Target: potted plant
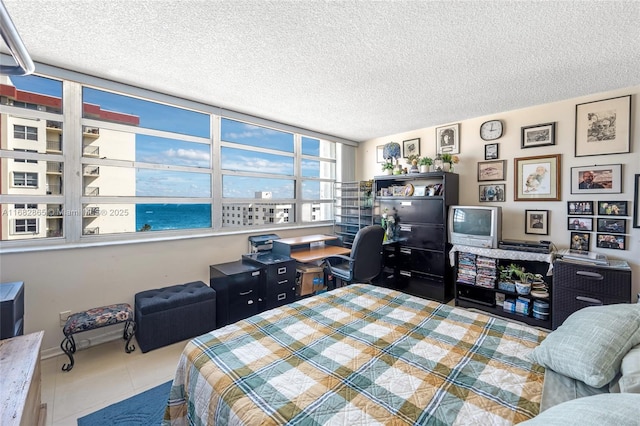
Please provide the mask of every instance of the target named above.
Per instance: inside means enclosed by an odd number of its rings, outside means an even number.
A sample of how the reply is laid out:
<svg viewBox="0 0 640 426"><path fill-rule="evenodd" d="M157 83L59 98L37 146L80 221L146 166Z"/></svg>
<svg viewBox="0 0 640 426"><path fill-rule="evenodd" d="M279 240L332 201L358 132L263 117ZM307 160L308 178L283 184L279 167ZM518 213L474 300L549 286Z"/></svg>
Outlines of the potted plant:
<svg viewBox="0 0 640 426"><path fill-rule="evenodd" d="M392 174L394 167L393 163L389 162L386 162L382 164L382 169L385 174L390 175Z"/></svg>
<svg viewBox="0 0 640 426"><path fill-rule="evenodd" d="M418 163L420 167L420 173L425 173L429 171L429 167L433 164L433 162L432 158L428 157L421 157L423 158L419 158Z"/></svg>
<svg viewBox="0 0 640 426"><path fill-rule="evenodd" d="M419 156L415 154L412 154L407 157L406 162L407 160L407 164L411 165L409 172L410 173L417 173L419 172L418 165Z"/></svg>
<svg viewBox="0 0 640 426"><path fill-rule="evenodd" d="M444 153L440 155L442 156L441 157L443 165L443 170L445 171L449 171L451 166L452 160L452 155L448 153Z"/></svg>

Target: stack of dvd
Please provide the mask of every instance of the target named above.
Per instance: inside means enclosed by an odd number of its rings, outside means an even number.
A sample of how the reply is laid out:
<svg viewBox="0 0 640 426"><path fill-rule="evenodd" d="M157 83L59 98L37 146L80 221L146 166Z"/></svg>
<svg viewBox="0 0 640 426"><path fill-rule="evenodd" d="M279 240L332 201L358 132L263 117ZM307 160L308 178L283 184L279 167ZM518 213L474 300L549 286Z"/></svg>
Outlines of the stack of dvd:
<svg viewBox="0 0 640 426"><path fill-rule="evenodd" d="M485 288L495 288L497 274L496 259L482 256L477 256L476 263L477 266L476 271L476 285Z"/></svg>
<svg viewBox="0 0 640 426"><path fill-rule="evenodd" d="M476 255L470 253L462 252L458 252L458 262L457 281L461 283L473 285L477 284L476 283Z"/></svg>

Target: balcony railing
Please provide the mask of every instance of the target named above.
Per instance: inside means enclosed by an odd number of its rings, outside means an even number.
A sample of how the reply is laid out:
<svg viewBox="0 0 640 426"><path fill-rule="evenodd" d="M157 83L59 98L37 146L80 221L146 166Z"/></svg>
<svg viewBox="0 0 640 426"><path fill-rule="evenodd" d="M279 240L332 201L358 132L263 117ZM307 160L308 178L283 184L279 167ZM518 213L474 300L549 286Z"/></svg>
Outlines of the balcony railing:
<svg viewBox="0 0 640 426"><path fill-rule="evenodd" d="M84 190L84 195L87 196L98 196L99 194L99 187L85 187Z"/></svg>
<svg viewBox="0 0 640 426"><path fill-rule="evenodd" d="M47 162L47 173L61 173L62 171L62 163L56 162Z"/></svg>
<svg viewBox="0 0 640 426"><path fill-rule="evenodd" d="M46 187L46 193L49 195L60 195L61 193L61 185L59 184L47 184Z"/></svg>
<svg viewBox="0 0 640 426"><path fill-rule="evenodd" d="M63 235L63 233L61 229L54 229L52 230L47 230L47 237L62 237Z"/></svg>
<svg viewBox="0 0 640 426"><path fill-rule="evenodd" d="M99 167L95 166L85 166L83 169L83 175L86 176L94 177L99 176Z"/></svg>
<svg viewBox="0 0 640 426"><path fill-rule="evenodd" d="M57 152L61 152L62 150L62 145L60 141L51 141L49 140L48 139L46 148L48 152L54 151Z"/></svg>
<svg viewBox="0 0 640 426"><path fill-rule="evenodd" d="M92 227L90 228L84 228L83 231L83 235L98 235L99 233L99 227Z"/></svg>
<svg viewBox="0 0 640 426"><path fill-rule="evenodd" d="M83 149L83 155L86 157L99 157L99 147L97 146L84 146Z"/></svg>

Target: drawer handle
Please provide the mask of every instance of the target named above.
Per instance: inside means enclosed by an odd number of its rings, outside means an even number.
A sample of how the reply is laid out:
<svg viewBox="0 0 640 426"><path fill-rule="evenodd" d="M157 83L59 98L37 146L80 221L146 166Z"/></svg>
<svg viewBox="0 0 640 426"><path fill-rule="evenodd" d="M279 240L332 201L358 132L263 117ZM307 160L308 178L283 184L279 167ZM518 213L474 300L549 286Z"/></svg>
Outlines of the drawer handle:
<svg viewBox="0 0 640 426"><path fill-rule="evenodd" d="M582 296L576 296L576 300L588 303L595 305L603 305L603 303L601 300L593 298Z"/></svg>
<svg viewBox="0 0 640 426"><path fill-rule="evenodd" d="M406 254L411 254L411 249L403 248L401 248L400 251L401 253Z"/></svg>
<svg viewBox="0 0 640 426"><path fill-rule="evenodd" d="M576 275L580 275L584 277L590 278L598 280L603 280L604 277L601 274L593 272L588 271L584 271L578 270L580 271L576 271Z"/></svg>
<svg viewBox="0 0 640 426"><path fill-rule="evenodd" d="M280 301L286 299L286 293L282 293L277 295L277 300Z"/></svg>
<svg viewBox="0 0 640 426"><path fill-rule="evenodd" d="M411 277L411 272L402 270L400 270L399 274L404 276Z"/></svg>
<svg viewBox="0 0 640 426"><path fill-rule="evenodd" d="M411 226L409 225L400 225L400 231L407 232L411 232Z"/></svg>
<svg viewBox="0 0 640 426"><path fill-rule="evenodd" d="M250 290L246 292L242 292L238 294L241 296L243 296L251 294L253 291L254 290Z"/></svg>
<svg viewBox="0 0 640 426"><path fill-rule="evenodd" d="M278 268L277 272L278 274L282 274L286 273L287 269L286 267L282 267Z"/></svg>
<svg viewBox="0 0 640 426"><path fill-rule="evenodd" d="M283 281L278 281L279 286L281 284L287 283L289 281L287 280L281 280Z"/></svg>

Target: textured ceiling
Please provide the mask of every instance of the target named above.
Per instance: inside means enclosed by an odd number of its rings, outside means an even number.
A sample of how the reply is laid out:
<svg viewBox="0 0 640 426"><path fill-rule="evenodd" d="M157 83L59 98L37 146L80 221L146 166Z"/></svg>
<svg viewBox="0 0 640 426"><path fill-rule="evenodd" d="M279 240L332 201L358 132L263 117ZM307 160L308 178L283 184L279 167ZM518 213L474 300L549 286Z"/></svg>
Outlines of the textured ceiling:
<svg viewBox="0 0 640 426"><path fill-rule="evenodd" d="M69 0L3 0L34 61L66 68L357 141L417 129L640 84L640 1L445 1L341 1Z"/></svg>

